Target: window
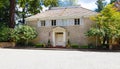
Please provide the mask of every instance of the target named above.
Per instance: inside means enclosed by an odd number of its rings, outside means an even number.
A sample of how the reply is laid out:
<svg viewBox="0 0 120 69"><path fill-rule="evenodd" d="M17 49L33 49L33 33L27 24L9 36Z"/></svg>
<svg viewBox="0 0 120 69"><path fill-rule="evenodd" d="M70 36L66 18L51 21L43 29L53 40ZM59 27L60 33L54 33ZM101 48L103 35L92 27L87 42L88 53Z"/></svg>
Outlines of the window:
<svg viewBox="0 0 120 69"><path fill-rule="evenodd" d="M43 21L45 20L41 21L41 26L45 26L45 21Z"/></svg>
<svg viewBox="0 0 120 69"><path fill-rule="evenodd" d="M53 25L51 26L56 26L56 20L52 20L51 24Z"/></svg>
<svg viewBox="0 0 120 69"><path fill-rule="evenodd" d="M80 25L80 19L74 19L74 25Z"/></svg>

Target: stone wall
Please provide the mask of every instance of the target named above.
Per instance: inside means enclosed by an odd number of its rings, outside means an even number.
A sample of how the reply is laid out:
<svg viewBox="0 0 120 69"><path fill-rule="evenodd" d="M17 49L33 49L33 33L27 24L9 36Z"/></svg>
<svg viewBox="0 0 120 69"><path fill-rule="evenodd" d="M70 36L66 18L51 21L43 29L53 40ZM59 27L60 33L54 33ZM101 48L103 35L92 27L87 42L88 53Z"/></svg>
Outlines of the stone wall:
<svg viewBox="0 0 120 69"><path fill-rule="evenodd" d="M0 46L1 48L10 47L15 47L15 42L0 42Z"/></svg>
<svg viewBox="0 0 120 69"><path fill-rule="evenodd" d="M35 38L35 39L31 41L32 40L28 40L34 43L39 43L40 42L40 38L39 29L37 23L39 21L27 21L26 24L36 29L36 30L38 34L37 38Z"/></svg>
<svg viewBox="0 0 120 69"><path fill-rule="evenodd" d="M83 21L82 25L67 26L60 26L66 29L66 44L68 39L69 39L71 43L72 44L87 45L91 43L92 41L93 43L93 40L89 40L88 42L88 38L89 37L85 36L85 34L87 31L87 29L88 31L91 26L93 22L90 20L88 19L90 18L84 18ZM27 22L27 24L31 26L36 28L38 33L38 37L32 41L35 43L46 43L47 45L48 39L50 39L52 43L52 34L53 28L56 28L54 27L49 27L51 26L43 27L38 27L37 25L37 21L32 21L34 22ZM69 32L69 37L68 35Z"/></svg>

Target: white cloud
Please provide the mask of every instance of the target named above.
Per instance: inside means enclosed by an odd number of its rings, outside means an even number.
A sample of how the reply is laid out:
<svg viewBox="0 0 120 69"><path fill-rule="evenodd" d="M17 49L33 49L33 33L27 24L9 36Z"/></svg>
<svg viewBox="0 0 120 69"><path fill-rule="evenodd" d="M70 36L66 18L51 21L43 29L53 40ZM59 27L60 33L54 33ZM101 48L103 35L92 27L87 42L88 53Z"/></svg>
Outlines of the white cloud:
<svg viewBox="0 0 120 69"><path fill-rule="evenodd" d="M95 10L93 9L97 8L97 4L96 6L95 2L90 2L92 3L81 3L81 6L88 9Z"/></svg>
<svg viewBox="0 0 120 69"><path fill-rule="evenodd" d="M80 2L85 3L89 3L97 1L95 0L77 0Z"/></svg>

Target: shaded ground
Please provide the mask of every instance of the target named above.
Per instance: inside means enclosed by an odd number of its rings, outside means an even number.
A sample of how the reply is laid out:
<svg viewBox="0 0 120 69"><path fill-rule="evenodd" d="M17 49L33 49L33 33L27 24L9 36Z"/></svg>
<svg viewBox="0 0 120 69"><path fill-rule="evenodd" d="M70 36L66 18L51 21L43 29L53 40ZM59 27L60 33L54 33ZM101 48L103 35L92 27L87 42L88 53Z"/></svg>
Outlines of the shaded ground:
<svg viewBox="0 0 120 69"><path fill-rule="evenodd" d="M71 50L64 51L64 49L60 50L61 51L57 50L26 50L18 49L20 50L16 49L0 49L0 68L3 69L120 69L120 53L118 52L99 52L79 51L73 50L75 51L69 51Z"/></svg>
<svg viewBox="0 0 120 69"><path fill-rule="evenodd" d="M120 49L112 49L112 50L109 50L109 49L97 49L95 48L95 49L91 49L89 48L87 49L87 48L86 49L83 49L83 48L77 48L76 50L75 48L34 48L34 47L15 47L15 48L12 48L12 49L26 49L26 50L54 50L54 51L84 51L84 52L87 52L88 51L88 52L120 52ZM11 48L10 49L11 49Z"/></svg>

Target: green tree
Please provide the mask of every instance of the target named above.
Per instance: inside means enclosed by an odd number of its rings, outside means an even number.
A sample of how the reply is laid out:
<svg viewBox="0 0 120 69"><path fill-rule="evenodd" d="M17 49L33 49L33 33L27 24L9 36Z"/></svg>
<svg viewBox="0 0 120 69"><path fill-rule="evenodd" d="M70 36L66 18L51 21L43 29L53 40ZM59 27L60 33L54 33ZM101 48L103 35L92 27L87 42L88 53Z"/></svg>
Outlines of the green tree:
<svg viewBox="0 0 120 69"><path fill-rule="evenodd" d="M14 16L15 12L15 0L0 0L0 22L1 24L5 24L9 26L10 28L14 28L15 24Z"/></svg>
<svg viewBox="0 0 120 69"><path fill-rule="evenodd" d="M96 3L96 4L98 8L94 11L99 12L102 10L104 9L102 8L104 8L106 4L105 0L97 0Z"/></svg>
<svg viewBox="0 0 120 69"><path fill-rule="evenodd" d="M0 0L0 27L4 25L7 26L8 25L9 17L9 0L5 0L4 2L4 0Z"/></svg>
<svg viewBox="0 0 120 69"><path fill-rule="evenodd" d="M4 6L3 4L3 0L1 0L0 3L0 8Z"/></svg>
<svg viewBox="0 0 120 69"><path fill-rule="evenodd" d="M115 6L114 8L114 4L110 4L106 6L101 12L102 13L100 13L96 16L91 18L96 22L96 26L95 27L90 29L87 33L87 35L92 36L97 36L101 37L101 38L103 42L104 45L107 40L107 44L112 45L113 41L117 38L120 38L120 12L116 11L118 10Z"/></svg>
<svg viewBox="0 0 120 69"><path fill-rule="evenodd" d="M25 18L28 17L27 14L36 15L34 14L40 13L41 9L42 11L42 7L41 3L42 3L46 6L52 6L50 7L57 6L58 2L57 1L59 0L18 0L17 4L18 4L21 9L22 7L22 12L18 11L18 15L23 15L19 17L23 18L22 19L22 23L24 24L25 22Z"/></svg>
<svg viewBox="0 0 120 69"><path fill-rule="evenodd" d="M41 12L39 11L43 9L42 8L40 5L40 0L31 0L33 1L29 1L27 6L28 8L27 7L28 10L27 11L32 14L33 14L33 15Z"/></svg>
<svg viewBox="0 0 120 69"><path fill-rule="evenodd" d="M58 6L58 0L44 0L43 3L45 6L55 7Z"/></svg>
<svg viewBox="0 0 120 69"><path fill-rule="evenodd" d="M50 5L51 6L57 6L58 4L58 0L0 0L0 26L3 22L4 25L4 23L10 27L10 28L14 28L15 26L15 12L21 19L22 17L22 22L25 23L25 19L27 16L27 14L31 14L32 15L36 14L40 12L41 9L42 11L42 5L41 7L40 2L44 2L42 3L46 6ZM15 8L16 4L17 5L21 6L18 8L22 8L22 12L18 11L16 13Z"/></svg>
<svg viewBox="0 0 120 69"><path fill-rule="evenodd" d="M116 0L110 0L110 4L114 3Z"/></svg>

